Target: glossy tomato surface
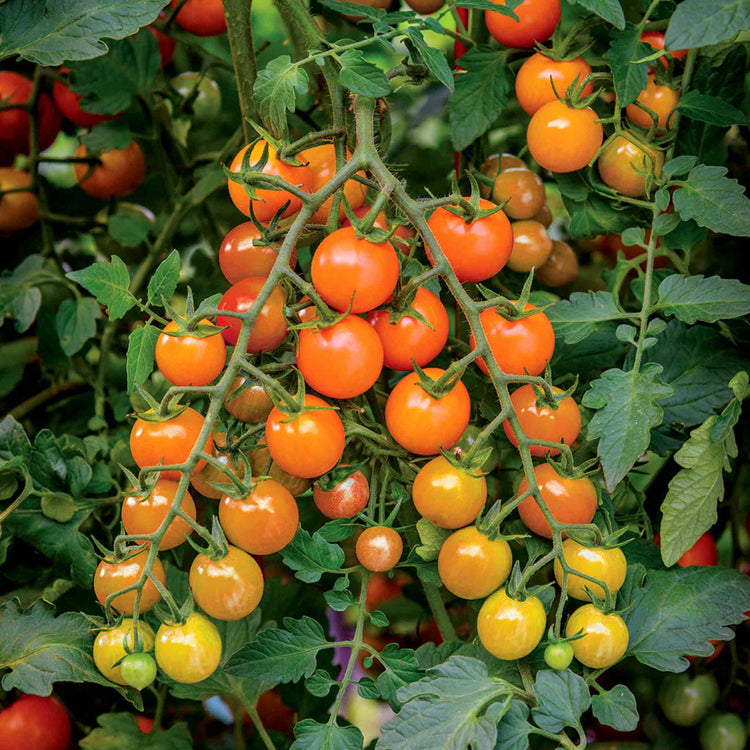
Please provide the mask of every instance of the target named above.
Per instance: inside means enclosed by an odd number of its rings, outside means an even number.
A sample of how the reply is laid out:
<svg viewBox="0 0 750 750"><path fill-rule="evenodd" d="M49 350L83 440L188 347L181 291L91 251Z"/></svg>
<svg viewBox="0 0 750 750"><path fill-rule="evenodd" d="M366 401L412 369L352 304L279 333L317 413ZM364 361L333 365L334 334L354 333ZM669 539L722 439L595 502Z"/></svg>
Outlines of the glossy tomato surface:
<svg viewBox="0 0 750 750"><path fill-rule="evenodd" d="M572 570L597 579L605 583L611 594L615 594L623 585L627 570L625 555L620 548L586 547L572 539L564 539L563 544L563 553L566 563ZM570 572L567 577L567 591L570 596L578 600L589 601L590 597L586 590L591 590L599 599L604 599L605 593L604 587ZM563 587L563 567L557 558L554 563L555 578L559 586Z"/></svg>
<svg viewBox="0 0 750 750"><path fill-rule="evenodd" d="M132 618L124 618L117 626L101 630L96 636L93 648L93 660L100 671L108 680L124 686L126 682L121 673L119 662L129 653L138 650L147 652L153 649L155 638L154 632L150 625L139 619L137 637Z"/></svg>
<svg viewBox="0 0 750 750"><path fill-rule="evenodd" d="M191 486L198 492L205 497L213 499L219 499L225 494L212 484L231 484L232 480L227 474L213 464L206 462L205 466L198 472L192 474L190 480ZM245 464L239 452L227 452L223 450L226 446L226 433L220 432L214 434L213 444L211 453L215 460L224 466L231 469L237 478L242 479L245 474Z"/></svg>
<svg viewBox="0 0 750 750"><path fill-rule="evenodd" d="M230 284L234 284L248 277L267 277L271 272L277 257L277 248L263 244L260 232L252 222L243 222L235 227L226 234L220 245L218 257L221 271ZM296 248L292 250L290 265L293 269L296 264Z"/></svg>
<svg viewBox="0 0 750 750"><path fill-rule="evenodd" d="M365 529L356 540L355 551L359 563L369 571L381 573L391 570L398 562L403 551L403 542L399 534L394 529L384 526L376 526Z"/></svg>
<svg viewBox="0 0 750 750"><path fill-rule="evenodd" d="M187 386L199 386L208 385L220 375L226 362L226 346L220 331L206 318L199 321L202 326L212 327L217 331L213 335L202 337L188 335L178 336L168 334L178 332L179 328L175 321L169 322L157 340L155 351L155 357L157 366L166 379L174 385Z"/></svg>
<svg viewBox="0 0 750 750"><path fill-rule="evenodd" d="M677 564L682 567L699 566L710 566L718 564L718 549L715 541L709 532L705 532L696 542L692 547L688 550L677 560ZM655 543L660 547L660 533L653 538Z"/></svg>
<svg viewBox="0 0 750 750"><path fill-rule="evenodd" d="M513 222L512 226L514 239L512 251L507 265L512 270L517 272L526 273L545 264L552 250L552 241L544 225L537 221L530 219Z"/></svg>
<svg viewBox="0 0 750 750"><path fill-rule="evenodd" d="M580 86L585 78L591 73L591 68L580 56L569 60L554 60L538 52L530 56L523 64L516 75L515 86L516 95L520 105L528 115L532 115L544 105L565 96L568 87L575 82L576 86ZM582 96L589 96L593 91L593 83L587 83Z"/></svg>
<svg viewBox="0 0 750 750"><path fill-rule="evenodd" d="M536 42L542 43L549 39L560 20L561 14L561 5L560 0L524 0L512 10L519 19L493 11L485 10L485 23L490 34L502 45L513 48L532 48ZM492 0L496 5L505 6L505 0Z"/></svg>
<svg viewBox="0 0 750 750"><path fill-rule="evenodd" d="M207 37L216 36L225 32L227 28L222 0L181 0L171 0L171 8L181 7L175 19L178 25L187 31L197 36Z"/></svg>
<svg viewBox="0 0 750 750"><path fill-rule="evenodd" d="M503 205L503 212L510 218L516 220L531 219L542 209L546 200L544 185L540 177L526 168L519 168L505 169L496 175L491 193L492 201L499 205Z"/></svg>
<svg viewBox="0 0 750 750"><path fill-rule="evenodd" d="M148 554L148 550L144 550L122 561L116 562L107 559L100 561L96 569L94 577L94 592L100 604L104 605L109 595L139 582L143 571ZM155 603L161 599L161 595L150 577L142 588L139 611L143 613L151 609ZM124 614L133 614L136 595L136 590L132 590L114 597L111 603L113 609ZM166 581L166 575L160 560L156 558L153 567L153 575L164 585Z"/></svg>
<svg viewBox="0 0 750 750"><path fill-rule="evenodd" d="M83 143L75 151L75 157L97 157L101 163L94 165L78 161L73 165L76 178L82 190L91 196L103 200L125 197L138 188L146 175L146 164L144 154L136 141L132 141L129 145L122 149L114 149L98 153L89 152Z"/></svg>
<svg viewBox="0 0 750 750"><path fill-rule="evenodd" d="M221 637L215 625L203 614L194 611L183 624L166 622L162 624L157 632L155 646L155 656L158 665L169 677L179 683L192 684L208 678L218 668L222 654L222 644Z"/></svg>
<svg viewBox="0 0 750 750"><path fill-rule="evenodd" d="M584 637L570 642L576 659L584 665L593 669L600 669L609 667L622 659L626 652L629 640L629 633L624 621L618 614L604 614L592 604L586 604L573 612L569 618L566 627L566 636L570 637L582 632Z"/></svg>
<svg viewBox="0 0 750 750"><path fill-rule="evenodd" d="M506 592L505 588L501 588L485 600L479 612L477 620L477 630L479 638L484 648L497 658L505 660L516 660L528 655L540 642L546 626L546 615L543 605L537 597L529 596L523 601L512 599Z"/></svg>
<svg viewBox="0 0 750 750"><path fill-rule="evenodd" d="M0 750L67 750L71 738L72 728L70 719L65 708L55 696L24 695L0 712Z"/></svg>
<svg viewBox="0 0 750 750"><path fill-rule="evenodd" d="M267 394L263 386L244 377L240 376L233 381L226 398L225 407L230 414L241 421L251 423L257 423L265 420L273 407L273 402Z"/></svg>
<svg viewBox="0 0 750 750"><path fill-rule="evenodd" d="M317 192L332 179L336 172L336 152L334 144L323 144L306 149L304 153L307 162L308 180L308 188L311 193ZM345 183L343 190L345 198L352 210L356 210L362 206L366 197L366 187L355 180L351 179ZM330 196L316 211L311 218L312 223L325 224L329 217L334 196ZM346 216L343 198L339 207L339 221ZM357 172L358 176L364 178L364 172ZM347 153L347 160L351 156Z"/></svg>
<svg viewBox="0 0 750 750"><path fill-rule="evenodd" d="M664 159L663 153L644 144L623 136L617 136L604 148L597 161L598 170L603 182L610 187L625 195L633 197L643 197L648 195L649 189L653 187L653 178L661 175Z"/></svg>
<svg viewBox="0 0 750 750"><path fill-rule="evenodd" d="M324 491L317 483L313 487L313 497L315 505L322 514L330 519L347 518L352 518L366 508L370 496L368 480L362 472L357 470L330 489Z"/></svg>
<svg viewBox="0 0 750 750"><path fill-rule="evenodd" d="M11 233L29 228L38 221L38 202L34 193L30 191L18 191L20 192L4 193L0 198L0 234ZM13 190L30 186L32 177L28 173L8 167L0 167L0 191Z"/></svg>
<svg viewBox="0 0 750 750"><path fill-rule="evenodd" d="M626 107L626 116L630 121L647 129L652 129L654 121L650 113L636 105L640 104L654 112L657 118L657 132L662 132L671 127L675 111L679 101L679 92L669 86L656 83L654 75L649 75L645 90L641 92L637 98L636 103L630 104Z"/></svg>

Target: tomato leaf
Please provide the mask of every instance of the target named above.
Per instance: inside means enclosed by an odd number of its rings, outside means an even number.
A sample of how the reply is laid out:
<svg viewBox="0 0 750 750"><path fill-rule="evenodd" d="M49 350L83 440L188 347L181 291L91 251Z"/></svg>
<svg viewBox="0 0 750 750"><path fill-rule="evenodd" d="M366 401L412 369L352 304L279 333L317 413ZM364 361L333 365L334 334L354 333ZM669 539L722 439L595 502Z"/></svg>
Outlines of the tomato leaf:
<svg viewBox="0 0 750 750"><path fill-rule="evenodd" d="M339 78L341 85L349 89L354 93L373 98L388 96L391 90L390 84L384 73L379 67L365 59L364 54L361 49L350 49L338 57L342 67L339 73Z"/></svg>
<svg viewBox="0 0 750 750"><path fill-rule="evenodd" d="M580 716L589 708L591 701L588 686L582 678L569 670L560 671L548 670L541 670L537 673L534 690L540 705L531 712L533 721L542 729L549 732L560 732L565 726L581 729Z"/></svg>
<svg viewBox="0 0 750 750"><path fill-rule="evenodd" d="M152 225L146 217L142 215L135 215L113 214L108 221L108 230L111 237L123 247L136 247L142 243L147 238Z"/></svg>
<svg viewBox="0 0 750 750"><path fill-rule="evenodd" d="M290 750L361 750L364 740L361 731L354 725L340 726L332 720L325 724L321 724L309 718L297 723L294 728L295 742L291 745Z"/></svg>
<svg viewBox="0 0 750 750"><path fill-rule="evenodd" d="M329 607L339 612L343 612L355 604L355 600L348 588L340 591L336 590L331 590L324 592L324 598Z"/></svg>
<svg viewBox="0 0 750 750"><path fill-rule="evenodd" d="M659 286L659 294L658 307L664 314L673 315L684 323L691 324L702 322L713 323L721 320L746 316L750 311L750 286L733 279L726 279L716 276L706 278L701 275L684 277L680 274L673 274L664 279Z"/></svg>
<svg viewBox="0 0 750 750"><path fill-rule="evenodd" d="M497 727L497 740L496 747L505 750L528 750L529 746L528 736L533 732L533 728L528 721L529 715L529 708L524 702L514 699Z"/></svg>
<svg viewBox="0 0 750 750"><path fill-rule="evenodd" d="M273 59L259 72L255 82L253 92L261 119L271 132L278 137L283 138L288 134L287 113L295 112L297 94L304 94L309 84L308 74L302 67L293 65L291 59L287 54Z"/></svg>
<svg viewBox="0 0 750 750"><path fill-rule="evenodd" d="M285 565L295 571L296 577L304 582L311 583L318 582L324 573L335 573L340 571L344 562L344 553L340 546L329 543L318 531L311 536L306 530L299 528L293 539L282 551L282 558Z"/></svg>
<svg viewBox="0 0 750 750"><path fill-rule="evenodd" d="M193 743L188 726L183 722L173 723L169 728L147 734L143 733L138 726L137 717L130 713L110 713L100 715L97 719L99 726L80 741L79 746L87 750L166 750L191 750Z"/></svg>
<svg viewBox="0 0 750 750"><path fill-rule="evenodd" d="M42 296L40 289L36 287L25 288L21 287L17 291L8 308L10 313L15 320L15 328L18 333L22 333L28 330L34 322L41 306Z"/></svg>
<svg viewBox="0 0 750 750"><path fill-rule="evenodd" d="M319 0L320 4L338 13L349 15L369 21L374 22L385 17L385 10L366 5L360 5L353 2L346 2L346 0Z"/></svg>
<svg viewBox="0 0 750 750"><path fill-rule="evenodd" d="M708 4L701 0L686 0L679 4L671 18L666 34L665 43L666 49L671 50L698 48L734 39L740 30L750 28L750 5L744 0L713 0Z"/></svg>
<svg viewBox="0 0 750 750"><path fill-rule="evenodd" d="M591 700L592 712L599 722L620 732L634 731L637 727L639 719L639 715L635 697L625 685L617 685L613 688L594 695Z"/></svg>
<svg viewBox="0 0 750 750"><path fill-rule="evenodd" d="M730 126L735 124L746 125L747 119L744 113L718 97L704 94L693 90L681 97L677 109L691 119L711 124L723 126Z"/></svg>
<svg viewBox="0 0 750 750"><path fill-rule="evenodd" d="M400 649L396 643L388 643L380 653L379 660L386 670L378 676L376 681L378 689L382 698L392 703L396 700L397 691L401 688L416 681L422 674L415 652L411 649Z"/></svg>
<svg viewBox="0 0 750 750"><path fill-rule="evenodd" d="M160 333L154 326L146 325L137 327L129 334L126 364L127 380L127 387L128 393L132 393L135 389L146 381L153 371L155 358L155 348Z"/></svg>
<svg viewBox="0 0 750 750"><path fill-rule="evenodd" d="M179 280L180 266L180 255L177 250L173 250L167 258L161 262L149 281L147 292L149 303L160 303L162 298L168 299L174 294Z"/></svg>
<svg viewBox="0 0 750 750"><path fill-rule="evenodd" d="M567 344L575 344L591 336L603 323L625 317L618 307L615 299L611 292L603 291L595 292L576 292L571 295L569 300L562 300L548 307L545 312L553 326L556 336L564 338Z"/></svg>
<svg viewBox="0 0 750 750"><path fill-rule="evenodd" d="M101 316L100 307L94 299L89 297L84 297L74 300L65 300L61 303L56 315L56 327L62 350L68 356L72 356L82 349L86 342L96 335L96 322Z"/></svg>
<svg viewBox="0 0 750 750"><path fill-rule="evenodd" d="M646 87L649 64L633 62L646 57L654 51L649 45L640 41L641 30L629 24L623 32L612 32L609 50L603 55L611 67L615 92L623 107L635 101L638 96Z"/></svg>
<svg viewBox="0 0 750 750"><path fill-rule="evenodd" d="M413 57L417 57L416 62L423 62L428 68L433 77L451 91L455 88L453 72L448 64L447 60L443 51L429 46L420 31L413 27L407 27L406 32L407 38L412 45L411 51Z"/></svg>
<svg viewBox="0 0 750 750"><path fill-rule="evenodd" d="M89 149L95 151L104 151L114 149L123 149L127 147L133 139L133 134L126 123L120 119L112 121L105 121L94 126L81 136L80 140Z"/></svg>
<svg viewBox="0 0 750 750"><path fill-rule="evenodd" d="M619 29L625 29L625 17L619 0L573 0L573 2L612 24Z"/></svg>
<svg viewBox="0 0 750 750"><path fill-rule="evenodd" d="M122 317L136 304L136 300L129 290L130 279L127 267L118 256L112 256L110 262L102 261L96 262L87 268L67 273L67 277L78 283L94 295L99 303L107 307L109 319L117 319Z"/></svg>

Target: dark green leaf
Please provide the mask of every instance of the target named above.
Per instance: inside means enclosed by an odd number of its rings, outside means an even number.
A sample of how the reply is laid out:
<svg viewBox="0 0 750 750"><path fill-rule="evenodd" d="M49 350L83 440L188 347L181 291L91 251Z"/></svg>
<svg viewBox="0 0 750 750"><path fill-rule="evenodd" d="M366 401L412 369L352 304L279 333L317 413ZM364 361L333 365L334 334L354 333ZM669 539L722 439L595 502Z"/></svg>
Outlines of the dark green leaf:
<svg viewBox="0 0 750 750"><path fill-rule="evenodd" d="M10 308L10 313L15 319L15 328L17 332L22 333L29 329L34 322L39 311L42 299L41 291L36 287L21 288L13 299Z"/></svg>
<svg viewBox="0 0 750 750"><path fill-rule="evenodd" d="M632 224L632 214L627 211L619 210L609 202L590 194L584 203L576 203L569 208L571 219L569 230L571 238L593 237L600 234L619 234L625 229Z"/></svg>
<svg viewBox="0 0 750 750"><path fill-rule="evenodd" d="M344 0L319 0L320 4L338 13L350 15L358 18L362 18L373 22L385 17L385 10L369 6L356 4L353 2L347 2Z"/></svg>
<svg viewBox="0 0 750 750"><path fill-rule="evenodd" d="M391 87L384 73L379 67L365 59L364 54L360 49L350 49L343 53L339 58L342 68L339 74L339 79L342 85L357 94L372 98L384 97L390 94Z"/></svg>
<svg viewBox="0 0 750 750"><path fill-rule="evenodd" d="M148 298L149 302L160 302L162 298L168 299L174 294L179 280L180 266L180 256L178 250L173 250L167 258L163 260L150 279L148 286Z"/></svg>
<svg viewBox="0 0 750 750"><path fill-rule="evenodd" d="M67 273L67 277L78 283L94 295L99 302L107 307L110 319L117 319L123 317L137 302L129 290L130 279L127 267L118 256L112 256L111 262L99 261L84 269Z"/></svg>
<svg viewBox="0 0 750 750"><path fill-rule="evenodd" d="M665 163L663 170L664 176L668 178L680 176L684 174L688 174L692 168L696 166L697 162L697 157L690 155L683 156L680 156Z"/></svg>
<svg viewBox="0 0 750 750"><path fill-rule="evenodd" d="M282 55L270 61L264 69L260 71L255 82L253 90L259 113L263 121L273 134L283 138L288 133L287 113L295 111L297 95L305 94L310 80L305 70L301 67L293 65L291 59L288 55Z"/></svg>
<svg viewBox="0 0 750 750"><path fill-rule="evenodd" d="M420 31L414 27L408 27L406 31L408 35L408 39L412 42L421 60L428 68L433 77L451 91L454 91L454 76L443 51L429 46Z"/></svg>
<svg viewBox="0 0 750 750"><path fill-rule="evenodd" d="M386 670L378 676L376 683L381 695L385 700L392 702L400 688L417 680L422 674L414 651L410 649L400 649L395 643L389 643L382 650L379 658Z"/></svg>
<svg viewBox="0 0 750 750"><path fill-rule="evenodd" d="M62 493L56 493L42 496L40 503L41 511L46 517L61 523L68 523L74 516L77 508L71 497Z"/></svg>
<svg viewBox="0 0 750 750"><path fill-rule="evenodd" d="M503 716L497 728L497 738L495 750L528 750L529 746L528 736L533 732L533 727L528 723L529 713L529 707L520 700L513 699L507 711Z"/></svg>
<svg viewBox="0 0 750 750"><path fill-rule="evenodd" d="M354 597L348 589L346 589L341 591L331 590L324 592L324 598L329 607L339 612L343 612L355 603Z"/></svg>
<svg viewBox="0 0 750 750"><path fill-rule="evenodd" d="M730 126L736 124L745 124L747 119L744 113L718 97L705 94L692 90L681 96L677 109L691 119L722 126Z"/></svg>
<svg viewBox="0 0 750 750"><path fill-rule="evenodd" d="M124 247L137 247L146 240L152 225L145 216L137 215L113 214L108 221L108 231L115 241Z"/></svg>
<svg viewBox="0 0 750 750"><path fill-rule="evenodd" d="M545 309L545 313L553 325L557 337L564 338L567 344L575 344L587 338L599 328L602 323L613 320L621 319L623 315L619 309L612 293L604 291L596 292L576 292L571 295L569 300L562 300Z"/></svg>
<svg viewBox="0 0 750 750"><path fill-rule="evenodd" d="M128 126L122 119L111 121L106 121L94 126L81 136L81 142L93 151L106 151L114 149L123 149L127 147L133 139L133 135Z"/></svg>
<svg viewBox="0 0 750 750"><path fill-rule="evenodd" d="M308 583L318 582L325 572L339 572L344 562L344 553L340 546L327 542L320 533L316 532L311 536L306 530L299 528L293 540L282 550L282 558L285 565L295 571L296 577Z"/></svg>
<svg viewBox="0 0 750 750"><path fill-rule="evenodd" d="M575 4L579 5L588 10L617 27L619 29L625 29L625 17L619 0L574 0Z"/></svg>
<svg viewBox="0 0 750 750"><path fill-rule="evenodd" d="M132 393L135 389L146 381L153 370L155 357L155 347L160 334L154 326L147 325L137 327L129 334L126 364L128 393Z"/></svg>
<svg viewBox="0 0 750 750"><path fill-rule="evenodd" d="M646 87L649 66L646 62L634 64L635 61L646 57L654 51L649 45L640 41L641 30L629 24L625 31L612 33L610 47L604 56L610 65L616 94L623 107L635 101L638 96Z"/></svg>
<svg viewBox="0 0 750 750"><path fill-rule="evenodd" d="M687 49L703 47L734 39L740 31L750 28L750 5L744 0L712 0L709 4L702 0L683 0L677 7L670 21L666 34L666 49L671 50Z"/></svg>
<svg viewBox="0 0 750 750"><path fill-rule="evenodd" d="M599 722L620 732L634 731L638 725L639 717L635 696L625 685L617 685L610 690L594 695L591 700L592 712Z"/></svg>
<svg viewBox="0 0 750 750"><path fill-rule="evenodd" d="M558 671L545 669L537 673L534 689L538 700L539 706L531 711L533 721L543 730L555 733L566 727L580 728L580 716L589 708L591 701L588 686L582 678L569 670Z"/></svg>
<svg viewBox="0 0 750 750"><path fill-rule="evenodd" d="M361 750L364 741L361 731L354 725L340 726L334 722L322 724L308 718L297 723L294 728L295 742L291 745L290 750Z"/></svg>
<svg viewBox="0 0 750 750"><path fill-rule="evenodd" d="M64 300L58 309L56 317L56 327L62 350L68 356L72 356L82 349L88 340L96 336L96 322L101 316L101 311L99 305L93 298L85 297L74 300Z"/></svg>
<svg viewBox="0 0 750 750"><path fill-rule="evenodd" d="M701 275L685 277L679 274L674 274L663 280L659 286L659 296L658 307L663 313L674 316L684 323L691 324L702 322L712 323L722 320L746 316L750 311L750 286L733 279L726 279L716 276L705 278Z"/></svg>
<svg viewBox="0 0 750 750"><path fill-rule="evenodd" d="M79 742L79 746L87 750L191 750L193 743L187 724L180 722L173 724L168 728L145 734L139 728L136 716L130 713L107 713L98 717L97 721L100 725Z"/></svg>

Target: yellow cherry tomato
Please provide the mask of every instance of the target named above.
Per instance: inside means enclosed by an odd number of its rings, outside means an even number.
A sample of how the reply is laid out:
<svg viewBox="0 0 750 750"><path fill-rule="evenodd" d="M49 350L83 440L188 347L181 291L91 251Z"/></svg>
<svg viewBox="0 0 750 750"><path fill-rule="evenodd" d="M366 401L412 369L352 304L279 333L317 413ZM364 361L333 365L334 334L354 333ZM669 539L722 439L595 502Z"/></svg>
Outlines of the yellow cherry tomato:
<svg viewBox="0 0 750 750"><path fill-rule="evenodd" d="M534 596L528 596L522 601L510 598L503 587L487 598L480 610L477 622L478 635L484 648L499 659L514 660L525 657L538 645L544 634L546 623L546 613L540 600Z"/></svg>
<svg viewBox="0 0 750 750"><path fill-rule="evenodd" d="M606 584L612 594L616 593L622 586L625 580L627 565L625 556L620 548L593 548L585 547L572 539L566 539L563 543L563 554L568 565L578 572L598 579ZM569 574L567 578L567 592L573 598L585 601L591 601L585 589L589 588L596 596L603 599L605 595L604 587L577 575ZM557 558L554 563L554 574L557 582L562 588L563 574L563 568Z"/></svg>
<svg viewBox="0 0 750 750"><path fill-rule="evenodd" d="M153 629L144 620L139 620L138 627L138 643L136 644L135 632L132 618L123 618L119 625L100 631L95 640L93 648L93 659L100 672L110 681L120 685L127 684L122 676L119 663L127 654L136 650L136 645L138 650L146 652L153 649L155 637Z"/></svg>
<svg viewBox="0 0 750 750"><path fill-rule="evenodd" d="M607 668L619 661L625 654L629 641L628 629L623 619L617 614L605 614L591 604L586 604L574 611L568 620L566 628L566 636L570 637L582 632L584 636L570 642L577 660L582 664L594 669Z"/></svg>
<svg viewBox="0 0 750 750"><path fill-rule="evenodd" d="M155 654L157 664L169 677L177 682L188 684L199 682L209 677L219 665L222 654L222 644L220 635L215 625L204 615L194 612L182 624L166 622L161 625L156 635Z"/></svg>

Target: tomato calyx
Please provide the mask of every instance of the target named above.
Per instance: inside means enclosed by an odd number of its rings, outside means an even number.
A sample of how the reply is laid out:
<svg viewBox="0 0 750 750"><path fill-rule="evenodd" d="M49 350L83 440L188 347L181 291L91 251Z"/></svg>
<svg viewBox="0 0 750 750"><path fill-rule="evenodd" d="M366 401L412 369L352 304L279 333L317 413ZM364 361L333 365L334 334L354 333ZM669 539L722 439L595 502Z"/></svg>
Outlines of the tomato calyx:
<svg viewBox="0 0 750 750"><path fill-rule="evenodd" d="M199 554L213 561L219 561L225 558L229 555L229 545L219 520L218 516L214 516L212 524L211 537L209 541L202 537L207 542L207 546L202 546L190 536L185 539L193 549ZM252 484L257 484L259 479Z"/></svg>
<svg viewBox="0 0 750 750"><path fill-rule="evenodd" d="M183 413L189 408L189 405L180 403L182 394L177 394L175 398L170 398L160 403L156 401L150 393L140 386L136 389L150 407L143 412L135 412L135 416L143 421L156 423L171 420Z"/></svg>
<svg viewBox="0 0 750 750"><path fill-rule="evenodd" d="M350 477L362 469L368 463L367 459L349 464L342 464L335 467L332 470L316 479L314 485L324 492L330 492L344 482Z"/></svg>
<svg viewBox="0 0 750 750"><path fill-rule="evenodd" d="M437 379L430 378L420 366L415 363L415 371L418 377L421 388L434 399L440 399L453 390L460 381L469 362L477 357L472 357L466 362L468 355L461 360L454 361Z"/></svg>
<svg viewBox="0 0 750 750"><path fill-rule="evenodd" d="M467 170L465 173L469 180L471 188L469 197L462 196L455 175L451 175L452 201L441 207L446 211L463 219L466 224L471 224L476 221L493 215L503 210L501 205L494 205L490 208L482 208L480 203L481 193L476 177L472 172Z"/></svg>

